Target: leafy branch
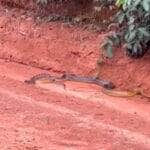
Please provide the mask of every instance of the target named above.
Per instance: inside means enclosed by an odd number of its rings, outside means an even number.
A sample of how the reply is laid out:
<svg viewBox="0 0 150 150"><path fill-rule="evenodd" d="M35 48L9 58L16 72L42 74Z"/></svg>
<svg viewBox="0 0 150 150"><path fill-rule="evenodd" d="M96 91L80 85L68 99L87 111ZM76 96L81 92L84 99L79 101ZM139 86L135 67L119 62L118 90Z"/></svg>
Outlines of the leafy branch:
<svg viewBox="0 0 150 150"><path fill-rule="evenodd" d="M143 56L146 52L150 46L150 1L148 0L117 0L116 4L119 6L121 6L121 10L117 13L116 18L116 23L120 24L119 25L118 30L120 30L116 32L111 35L107 36L104 43L103 43L102 47L105 51L106 56L110 58L114 57L113 56L113 47L119 46L123 43L124 46L123 46L125 50L127 55L133 58L138 58Z"/></svg>

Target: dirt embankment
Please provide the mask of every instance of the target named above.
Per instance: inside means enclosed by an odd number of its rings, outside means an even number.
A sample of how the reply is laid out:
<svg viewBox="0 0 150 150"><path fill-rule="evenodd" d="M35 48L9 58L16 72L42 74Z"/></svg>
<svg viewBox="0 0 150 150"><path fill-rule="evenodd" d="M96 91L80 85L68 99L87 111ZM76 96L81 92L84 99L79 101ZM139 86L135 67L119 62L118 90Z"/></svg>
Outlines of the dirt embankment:
<svg viewBox="0 0 150 150"><path fill-rule="evenodd" d="M66 72L84 75L94 75L95 71L95 67L96 61L99 56L99 43L103 40L104 34L93 33L92 31L83 30L82 28L74 27L69 27L64 23L46 23L38 24L34 22L32 12L27 12L21 9L14 8L4 8L0 7L0 58L21 63L48 70L52 72L61 73ZM120 88L126 89L135 87L140 86L149 90L150 84L149 82L150 78L149 74L150 72L149 53L141 59L137 60L133 60L126 57L121 49L116 51L115 56L112 60L108 60L101 68L101 77L112 80L116 85Z"/></svg>
<svg viewBox="0 0 150 150"><path fill-rule="evenodd" d="M75 0L71 0L60 2L54 2L42 3L42 1L38 3L37 2L39 1L35 0L0 0L1 4L6 6L13 7L24 8L22 9L31 10L39 13L43 13L43 15L47 14L47 15L54 12L58 14L73 15L75 15L79 13L79 12L88 11L92 8L92 0L85 1L81 2Z"/></svg>
<svg viewBox="0 0 150 150"><path fill-rule="evenodd" d="M5 6L8 6L12 8L16 8L15 7L27 10L27 11L31 11L33 12L35 16L34 15L35 18L40 17L48 17L52 15L56 16L57 19L57 15L61 15L61 17L67 16L68 17L71 19L76 18L74 22L82 24L83 22L87 24L93 24L97 26L97 28L100 28L100 30L105 30L107 27L112 21L112 17L116 12L117 8L114 6L102 7L100 11L96 11L94 8L96 5L96 8L98 4L93 3L93 0L69 0L61 2L60 1L56 1L52 2L42 3L42 1L37 3L37 0L0 0L1 4ZM68 19L64 19L64 21L68 21Z"/></svg>

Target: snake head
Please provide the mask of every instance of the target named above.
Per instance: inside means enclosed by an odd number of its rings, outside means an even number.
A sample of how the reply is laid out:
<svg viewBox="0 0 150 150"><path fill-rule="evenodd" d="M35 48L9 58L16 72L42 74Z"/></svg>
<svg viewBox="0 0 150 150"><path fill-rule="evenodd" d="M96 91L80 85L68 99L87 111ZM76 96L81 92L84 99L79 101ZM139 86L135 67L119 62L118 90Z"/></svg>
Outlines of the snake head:
<svg viewBox="0 0 150 150"><path fill-rule="evenodd" d="M65 72L64 74L61 74L63 75L59 78L63 79L66 79L67 75Z"/></svg>
<svg viewBox="0 0 150 150"><path fill-rule="evenodd" d="M108 89L109 90L116 88L115 87L115 85L111 82L107 82L109 83L104 84L104 88Z"/></svg>
<svg viewBox="0 0 150 150"><path fill-rule="evenodd" d="M25 80L24 82L28 84L33 84L36 83L31 80Z"/></svg>

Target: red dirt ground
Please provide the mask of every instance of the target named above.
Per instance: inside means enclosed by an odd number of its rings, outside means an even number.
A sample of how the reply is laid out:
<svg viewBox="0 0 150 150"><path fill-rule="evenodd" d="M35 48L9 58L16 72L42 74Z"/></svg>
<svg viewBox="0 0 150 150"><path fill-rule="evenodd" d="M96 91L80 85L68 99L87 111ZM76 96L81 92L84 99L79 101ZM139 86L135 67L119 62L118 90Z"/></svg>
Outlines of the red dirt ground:
<svg viewBox="0 0 150 150"><path fill-rule="evenodd" d="M43 72L42 70L13 63L6 62L3 60L0 61L0 96L1 94L0 103L0 142L0 149L7 150L60 150L83 150L125 150L150 150L150 118L149 120L150 112L150 107L149 102L143 101L135 101L125 99L109 97L101 93L99 87L77 83L66 83L68 89L64 90L60 85L50 84L45 85L39 84L36 86L28 85L22 82L26 79L37 73Z"/></svg>
<svg viewBox="0 0 150 150"><path fill-rule="evenodd" d="M35 24L30 13L25 14L23 10L5 8L0 7L0 61L0 121L0 149L5 150L83 150L150 150L150 106L148 100L140 97L136 97L129 99L115 98L107 96L101 93L98 86L83 84L66 82L67 88L65 91L61 86L52 84L44 85L38 84L37 86L27 85L23 81L38 73L45 72L49 72L53 74L59 74L65 72L86 75L94 75L95 71L95 63L99 55L99 42L103 40L104 34L93 33L92 31L88 31L75 27L68 27L60 23L49 23ZM149 54L139 60L132 60L126 57L121 49L116 51L118 51L113 59L106 62L101 69L101 76L114 82L119 88L126 89L133 87L140 86L150 91L150 69Z"/></svg>
<svg viewBox="0 0 150 150"><path fill-rule="evenodd" d="M0 58L7 59L11 61L19 62L25 64L46 69L52 72L61 73L65 72L86 75L94 75L95 71L95 67L96 61L99 56L99 44L102 40L105 34L92 33L92 31L86 31L82 29L75 27L70 28L60 23L45 23L38 25L34 23L30 14L25 15L23 10L19 10L13 9L9 10L5 10L1 7L0 14L0 51ZM112 80L115 84L121 88L129 88L137 86L141 86L146 89L150 87L150 75L149 77L150 69L149 54L139 60L134 60L127 58L124 54L122 50L115 50L118 51L113 59L105 63L101 68L101 77Z"/></svg>

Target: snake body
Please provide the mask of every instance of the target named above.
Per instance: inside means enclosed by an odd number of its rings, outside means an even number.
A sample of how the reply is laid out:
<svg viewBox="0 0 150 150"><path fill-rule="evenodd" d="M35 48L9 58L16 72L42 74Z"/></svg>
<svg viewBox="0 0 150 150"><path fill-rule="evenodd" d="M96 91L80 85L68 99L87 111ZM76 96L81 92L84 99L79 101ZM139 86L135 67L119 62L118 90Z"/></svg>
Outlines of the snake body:
<svg viewBox="0 0 150 150"><path fill-rule="evenodd" d="M36 81L41 80L46 80L50 82L55 82L56 79L58 79L58 77L51 76L50 74L42 73L43 74L39 74L32 77L28 80L23 81L28 84L36 84Z"/></svg>
<svg viewBox="0 0 150 150"><path fill-rule="evenodd" d="M61 80L65 81L69 81L82 82L86 83L95 84L99 86L103 87L102 90L103 93L110 96L119 97L132 97L136 95L140 95L147 98L150 98L150 95L148 95L141 89L137 89L130 91L121 91L114 89L115 87L115 85L111 82L107 80L102 79L98 79L94 77L87 77L79 76L72 74L63 74L63 75L59 77L55 76L50 76L52 75L45 73L41 73L43 74L39 74L32 77L28 80L25 80L25 83L30 84L36 84L36 81L40 80L44 80L49 82L54 82L63 81Z"/></svg>
<svg viewBox="0 0 150 150"><path fill-rule="evenodd" d="M131 91L126 91L114 90L102 89L102 92L107 95L115 97L132 97L137 95L141 95L141 96L146 98L150 98L150 95L146 94L143 90L144 89L138 88L140 89L133 89L132 91L130 90Z"/></svg>
<svg viewBox="0 0 150 150"><path fill-rule="evenodd" d="M111 82L103 79L99 79L92 77L85 77L79 76L72 74L63 74L63 75L59 77L55 76L52 76L49 74L42 73L44 74L39 74L34 76L29 80L25 80L25 83L31 84L35 84L37 82L35 81L42 80L46 80L50 82L54 82L59 80L70 81L80 82L89 83L95 84L104 87L102 88L110 89L114 89L115 87L115 85Z"/></svg>

